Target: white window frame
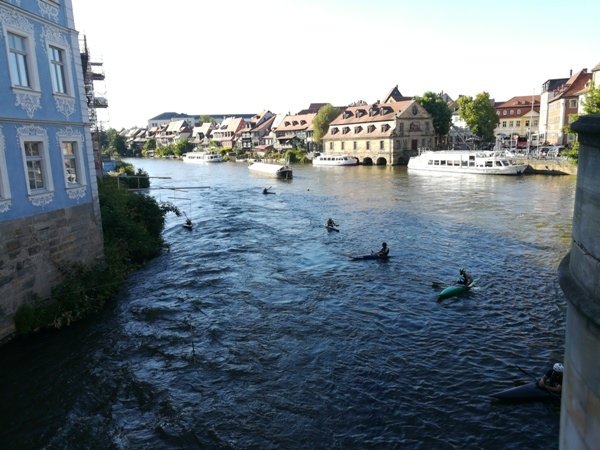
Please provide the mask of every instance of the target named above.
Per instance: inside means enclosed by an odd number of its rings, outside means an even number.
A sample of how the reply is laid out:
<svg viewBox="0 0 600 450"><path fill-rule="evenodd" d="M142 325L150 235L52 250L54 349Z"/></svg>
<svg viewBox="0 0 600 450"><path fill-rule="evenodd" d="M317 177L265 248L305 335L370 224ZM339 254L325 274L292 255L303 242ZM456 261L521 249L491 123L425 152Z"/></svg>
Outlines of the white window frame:
<svg viewBox="0 0 600 450"><path fill-rule="evenodd" d="M57 97L63 97L74 98L75 86L72 75L71 51L66 39L60 32L49 28L43 35L45 43L45 50L47 54L48 66L49 68L53 95ZM65 92L60 92L55 89L54 74L55 67L52 61L52 48L55 48L61 51L64 59L63 64L63 77Z"/></svg>
<svg viewBox="0 0 600 450"><path fill-rule="evenodd" d="M70 86L71 88L68 78L68 64L67 53L65 49L56 45L50 44L48 47L48 58L50 70L50 76L52 85L53 93L61 95L69 95L71 91ZM54 50L58 53L59 59L54 59Z"/></svg>
<svg viewBox="0 0 600 450"><path fill-rule="evenodd" d="M76 188L87 185L87 182L83 154L83 138L81 134L68 129L66 131L57 133L59 150L61 155L61 162L66 188ZM70 143L75 144L74 155L71 159L75 160L76 171L78 180L74 183L68 181L69 174L65 165L65 155L63 149L63 144Z"/></svg>
<svg viewBox="0 0 600 450"><path fill-rule="evenodd" d="M54 190L54 185L50 163L49 147L48 136L43 128L35 126L26 127L25 133L19 133L19 143L21 150L24 174L28 195L31 196L53 192ZM30 142L37 142L41 144L40 158L42 175L44 180L44 187L31 189L27 162L32 159L27 157L26 152L26 144Z"/></svg>
<svg viewBox="0 0 600 450"><path fill-rule="evenodd" d="M1 125L0 128L0 212L3 208L3 205L11 199L11 195L10 186L8 179L8 172L6 162L6 145Z"/></svg>
<svg viewBox="0 0 600 450"><path fill-rule="evenodd" d="M7 60L10 66L11 54L9 43L9 34L15 35L24 39L25 53L25 61L27 66L29 86L24 86L16 83L9 71L10 82L13 90L30 91L40 92L39 74L35 49L35 37L33 33L25 30L12 27L6 24L3 28L3 32L6 45Z"/></svg>

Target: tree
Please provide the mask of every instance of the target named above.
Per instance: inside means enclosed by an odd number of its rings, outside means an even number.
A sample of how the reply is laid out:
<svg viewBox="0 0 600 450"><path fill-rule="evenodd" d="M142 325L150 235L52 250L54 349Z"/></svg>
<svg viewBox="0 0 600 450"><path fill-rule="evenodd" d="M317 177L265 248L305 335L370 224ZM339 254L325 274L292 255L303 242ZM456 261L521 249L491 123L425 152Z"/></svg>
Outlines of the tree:
<svg viewBox="0 0 600 450"><path fill-rule="evenodd" d="M327 132L330 123L340 114L340 110L330 104L326 104L320 108L318 112L313 120L313 141L316 143L320 143L323 137Z"/></svg>
<svg viewBox="0 0 600 450"><path fill-rule="evenodd" d="M207 123L211 123L213 122L213 118L211 116L207 115L202 115L200 118L200 124Z"/></svg>
<svg viewBox="0 0 600 450"><path fill-rule="evenodd" d="M101 136L101 143L103 143L102 149L102 153L115 154L115 153L121 156L126 156L127 152L127 146L124 137L119 134L118 131L113 128L110 128L104 132L103 131L104 136Z"/></svg>
<svg viewBox="0 0 600 450"><path fill-rule="evenodd" d="M586 114L600 114L600 87L595 86L594 81L591 81L588 91L585 96L583 103L583 112Z"/></svg>
<svg viewBox="0 0 600 450"><path fill-rule="evenodd" d="M452 112L445 100L442 93L437 94L430 91L424 93L422 97L415 97L415 100L432 116L434 131L436 135L436 141L441 142L444 136L447 136L449 132L451 124Z"/></svg>
<svg viewBox="0 0 600 450"><path fill-rule="evenodd" d="M470 129L472 133L487 141L494 141L494 131L500 121L487 92L481 92L474 99L469 96L460 97L457 102L459 107L459 116L463 119Z"/></svg>

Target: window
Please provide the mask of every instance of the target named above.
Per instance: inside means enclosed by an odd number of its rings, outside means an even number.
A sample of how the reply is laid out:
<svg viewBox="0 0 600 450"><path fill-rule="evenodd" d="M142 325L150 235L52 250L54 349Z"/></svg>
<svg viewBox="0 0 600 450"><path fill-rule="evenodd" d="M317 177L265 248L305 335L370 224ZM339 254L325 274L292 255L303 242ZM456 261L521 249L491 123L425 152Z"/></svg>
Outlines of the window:
<svg viewBox="0 0 600 450"><path fill-rule="evenodd" d="M521 109L517 109L517 115L520 115L521 113Z"/></svg>
<svg viewBox="0 0 600 450"><path fill-rule="evenodd" d="M344 144L346 143L343 141L341 143L341 150L344 150L345 146Z"/></svg>
<svg viewBox="0 0 600 450"><path fill-rule="evenodd" d="M9 62L9 68L11 80L13 85L21 87L31 87L31 81L29 71L29 67L27 47L27 38L10 32L8 32Z"/></svg>
<svg viewBox="0 0 600 450"><path fill-rule="evenodd" d="M515 123L511 120L510 122L509 120L509 127L512 128L513 127L513 123Z"/></svg>
<svg viewBox="0 0 600 450"><path fill-rule="evenodd" d="M355 141L353 141L353 150L356 150L357 148L357 142Z"/></svg>
<svg viewBox="0 0 600 450"><path fill-rule="evenodd" d="M569 102L569 108L573 109L576 108L577 108L578 104L577 99L570 99Z"/></svg>
<svg viewBox="0 0 600 450"><path fill-rule="evenodd" d="M516 127L520 127L521 122L519 121L521 120L517 120L516 123Z"/></svg>
<svg viewBox="0 0 600 450"><path fill-rule="evenodd" d="M3 200L8 200L11 198L10 191L10 187L8 181L8 175L5 157L5 143L4 136L2 132L2 128L0 126L0 212L4 212L8 209L9 205L7 202L3 202Z"/></svg>
<svg viewBox="0 0 600 450"><path fill-rule="evenodd" d="M507 124L507 121L503 120L505 121L502 121L502 127L505 128L506 128Z"/></svg>
<svg viewBox="0 0 600 450"><path fill-rule="evenodd" d="M62 141L61 145L63 157L65 175L65 179L67 186L81 184L81 178L78 160L78 143L73 141Z"/></svg>
<svg viewBox="0 0 600 450"><path fill-rule="evenodd" d="M528 127L529 127L530 123L530 121L528 120L525 121L525 126Z"/></svg>
<svg viewBox="0 0 600 450"><path fill-rule="evenodd" d="M370 150L370 141L366 141L366 150Z"/></svg>
<svg viewBox="0 0 600 450"><path fill-rule="evenodd" d="M25 150L27 174L29 185L29 192L44 190L47 188L47 183L45 171L45 164L43 150L43 143L35 141L28 141L24 143Z"/></svg>
<svg viewBox="0 0 600 450"><path fill-rule="evenodd" d="M383 141L379 141L379 148L380 150L384 150L384 141L382 140Z"/></svg>
<svg viewBox="0 0 600 450"><path fill-rule="evenodd" d="M329 149L332 150L333 150L333 142L329 142Z"/></svg>
<svg viewBox="0 0 600 450"><path fill-rule="evenodd" d="M65 63L64 50L54 46L50 46L49 52L50 66L51 77L53 89L53 92L63 94L67 94L67 90L65 74Z"/></svg>

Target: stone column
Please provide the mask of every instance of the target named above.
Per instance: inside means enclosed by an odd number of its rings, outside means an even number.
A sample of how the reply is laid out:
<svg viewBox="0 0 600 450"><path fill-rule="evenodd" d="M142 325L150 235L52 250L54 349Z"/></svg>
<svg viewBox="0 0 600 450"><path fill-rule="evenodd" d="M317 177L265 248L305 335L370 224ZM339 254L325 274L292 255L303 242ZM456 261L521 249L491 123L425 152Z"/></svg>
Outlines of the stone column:
<svg viewBox="0 0 600 450"><path fill-rule="evenodd" d="M574 212L571 250L559 265L559 280L568 302L564 361L565 369L562 397L560 425L560 449L576 450L580 449L591 450L599 448L600 442L600 115L588 115L580 118L572 127L578 134L580 145Z"/></svg>

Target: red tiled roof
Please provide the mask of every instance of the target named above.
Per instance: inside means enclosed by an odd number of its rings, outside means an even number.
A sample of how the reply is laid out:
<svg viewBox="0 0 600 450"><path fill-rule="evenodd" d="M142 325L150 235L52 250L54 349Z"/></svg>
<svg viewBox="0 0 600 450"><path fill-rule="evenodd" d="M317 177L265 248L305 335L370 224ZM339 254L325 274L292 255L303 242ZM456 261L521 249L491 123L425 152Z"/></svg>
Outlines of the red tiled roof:
<svg viewBox="0 0 600 450"><path fill-rule="evenodd" d="M413 102L413 100L404 100L404 101L385 103L378 103L371 105L366 105L352 106L345 109L337 118L332 121L330 125L339 125L377 122L394 120L396 116L408 108ZM370 115L372 109L375 113Z"/></svg>

